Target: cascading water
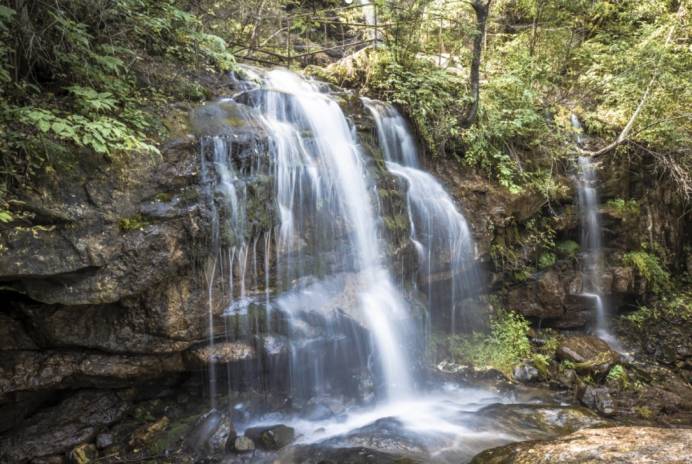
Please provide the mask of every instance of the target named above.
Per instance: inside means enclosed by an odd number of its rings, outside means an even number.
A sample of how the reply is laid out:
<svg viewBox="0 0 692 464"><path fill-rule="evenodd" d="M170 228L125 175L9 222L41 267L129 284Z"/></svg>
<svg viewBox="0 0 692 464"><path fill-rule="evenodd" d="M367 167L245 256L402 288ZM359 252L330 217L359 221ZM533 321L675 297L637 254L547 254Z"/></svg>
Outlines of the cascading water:
<svg viewBox="0 0 692 464"><path fill-rule="evenodd" d="M584 253L584 269L587 279L583 287L583 296L593 299L596 310L596 332L598 336L616 347L618 344L610 329L608 317L608 311L602 295L602 268L603 264L602 241L602 230L600 222L599 201L597 186L598 180L596 168L591 158L586 156L579 156L577 160L577 175L576 182L580 215L581 241L581 246ZM572 114L571 119L572 125L577 134L576 139L578 145L582 143L583 137L583 130L577 116Z"/></svg>
<svg viewBox="0 0 692 464"><path fill-rule="evenodd" d="M271 319L272 310L278 309L288 325L283 334L287 340L289 353L290 390L293 394L306 397L326 393L342 380L330 375L338 369L329 365L344 358L344 353L359 352L364 364L368 363L383 396L393 400L411 394L413 387L408 344L414 329L407 304L392 280L380 243L373 199L374 188L366 167L360 147L339 105L317 84L286 70L274 70L261 76L261 86L254 89L244 86L244 92L236 97L255 110L252 118L267 134L278 219L275 248L277 297L270 302L268 268L264 273L265 319ZM245 214L234 185L238 180L222 138L213 138L212 158L216 181L216 190L228 207L232 231L244 230ZM226 313L231 316L241 314L251 302L244 287L246 269L249 255L255 281L258 277L256 240L249 244L239 241L231 248L228 269L232 272L237 266L241 287ZM343 313L363 326L372 337L372 347L363 347L357 336L352 337L344 323ZM271 241L265 240L264 260L267 269ZM330 350L342 351L340 355L329 356ZM257 294L259 285L255 283L253 293Z"/></svg>
<svg viewBox="0 0 692 464"><path fill-rule="evenodd" d="M233 410L244 418L235 424L240 432L246 426L285 422L296 428L300 442L351 447L360 445L361 438L387 434L383 444L410 441L434 462L465 462L477 451L518 439L513 433L494 428L493 420L476 415L484 406L508 400L488 392L424 380L415 384L414 355L422 355L412 295L395 286L384 247L386 234L379 230L378 206L386 208L377 188L397 176L405 186L412 242L417 247L420 290L428 296L429 309L449 314L445 321L455 327L465 313L459 305L478 283L473 263L474 250L468 225L437 179L420 169L414 140L403 119L392 107L367 100L376 122L388 173L370 161L358 140L357 133L325 86L284 70L247 72L250 78L236 84L237 95L203 107L193 119L214 135L202 137L200 175L210 221L212 256L203 268L209 297L208 365L212 406L219 409L209 417L220 418L222 401L215 398L225 365L230 400L236 392L260 391L284 405L266 414L236 403Z"/></svg>
<svg viewBox="0 0 692 464"><path fill-rule="evenodd" d="M464 314L463 300L479 290L479 276L474 261L474 243L467 221L438 180L420 168L415 142L405 120L393 106L368 99L362 99L376 122L379 142L390 172L404 179L408 185L407 198L411 237L418 253L419 271L428 302L428 308L439 311L444 307L448 307L449 325L453 333L458 327L468 328L472 314ZM441 281L441 285L435 285L436 281Z"/></svg>

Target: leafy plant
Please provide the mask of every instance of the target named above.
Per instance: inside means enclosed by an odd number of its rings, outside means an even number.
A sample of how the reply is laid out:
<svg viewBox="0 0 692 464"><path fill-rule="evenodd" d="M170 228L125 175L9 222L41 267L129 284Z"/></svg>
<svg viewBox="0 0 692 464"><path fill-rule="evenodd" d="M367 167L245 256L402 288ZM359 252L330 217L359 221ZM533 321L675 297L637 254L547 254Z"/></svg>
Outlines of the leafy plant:
<svg viewBox="0 0 692 464"><path fill-rule="evenodd" d="M623 263L634 267L650 286L653 293L660 293L671 288L671 280L670 275L661 265L657 256L642 250L630 252L624 255L623 259Z"/></svg>
<svg viewBox="0 0 692 464"><path fill-rule="evenodd" d="M580 252L581 246L576 242L572 240L564 240L566 241L559 242L556 247L557 252L561 255L567 257L574 257Z"/></svg>
<svg viewBox="0 0 692 464"><path fill-rule="evenodd" d="M529 324L527 320L519 314L511 311L503 311L494 317L490 324L490 331L486 334L476 332L469 336L454 336L450 352L456 360L470 363L478 367L490 366L498 369L509 375L514 367L529 356L531 349L530 343L528 338Z"/></svg>

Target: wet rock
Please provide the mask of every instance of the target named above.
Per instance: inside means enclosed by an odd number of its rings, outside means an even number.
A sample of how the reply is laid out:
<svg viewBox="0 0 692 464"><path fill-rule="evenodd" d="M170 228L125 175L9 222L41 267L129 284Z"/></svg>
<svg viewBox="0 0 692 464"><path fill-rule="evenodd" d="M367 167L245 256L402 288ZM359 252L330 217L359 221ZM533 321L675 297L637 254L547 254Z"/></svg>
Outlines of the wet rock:
<svg viewBox="0 0 692 464"><path fill-rule="evenodd" d="M96 448L93 444L82 444L72 449L68 455L68 464L88 464L94 462L98 457L98 452Z"/></svg>
<svg viewBox="0 0 692 464"><path fill-rule="evenodd" d="M526 383L534 382L540 380L540 374L538 370L531 362L525 362L520 365L515 367L513 371L513 376L514 380L521 382Z"/></svg>
<svg viewBox="0 0 692 464"><path fill-rule="evenodd" d="M633 292L635 287L635 277L634 270L629 267L614 267L612 270L612 291L615 293L623 293Z"/></svg>
<svg viewBox="0 0 692 464"><path fill-rule="evenodd" d="M474 382L494 384L508 382L509 380L504 373L492 367L484 368L477 368L470 366L459 364L448 360L438 363L435 374L442 379L451 380L458 382Z"/></svg>
<svg viewBox="0 0 692 464"><path fill-rule="evenodd" d="M600 464L681 464L692 462L692 429L668 429L645 427L613 427L607 428L582 430L557 439L546 441L532 441L512 444L484 451L472 459L471 464L581 464L585 463Z"/></svg>
<svg viewBox="0 0 692 464"><path fill-rule="evenodd" d="M255 445L253 441L249 438L245 436L238 436L228 443L231 445L227 447L227 450L232 452L239 453L247 453L255 450Z"/></svg>
<svg viewBox="0 0 692 464"><path fill-rule="evenodd" d="M507 297L508 305L514 308L525 316L543 319L558 319L562 317L565 310L564 306L566 294L563 284L557 271L551 270L540 275L537 280L533 280L513 288L508 292Z"/></svg>
<svg viewBox="0 0 692 464"><path fill-rule="evenodd" d="M184 445L186 449L196 452L204 450L212 454L220 453L228 448L228 444L233 442L237 436L234 426L229 415L215 409L199 417L188 431L184 439Z"/></svg>
<svg viewBox="0 0 692 464"><path fill-rule="evenodd" d="M256 445L259 448L267 450L277 450L282 448L294 441L295 437L295 432L293 428L281 424L277 425L254 427L247 429L244 434L244 436L252 440Z"/></svg>
<svg viewBox="0 0 692 464"><path fill-rule="evenodd" d="M118 386L130 384L134 380L152 379L184 371L181 354L161 356L149 355L132 356L118 355L106 355L80 352L34 351L14 351L12 352L0 352L0 393L6 393L16 391L34 391L68 387L77 385L102 386Z"/></svg>
<svg viewBox="0 0 692 464"><path fill-rule="evenodd" d="M274 462L278 464L291 464L295 463L310 464L423 464L426 460L408 456L371 449L363 447L351 447L337 448L336 447L319 445L298 446L290 448L284 451Z"/></svg>
<svg viewBox="0 0 692 464"><path fill-rule="evenodd" d="M417 434L406 429L401 421L392 417L385 417L363 427L351 431L344 435L335 437L325 441L324 444L339 447L353 446L379 450L390 453L399 454L423 454L427 453L427 446Z"/></svg>
<svg viewBox="0 0 692 464"><path fill-rule="evenodd" d="M156 314L151 308L147 311L140 306L129 306L122 303L118 304L72 306L25 304L20 307L23 313L30 318L32 327L44 346L57 347L80 347L91 348L114 353L168 353L181 351L189 347L196 336L191 330L182 335L190 340L181 339L180 333L171 333L170 328L190 326L183 315L176 312L173 305L167 307L165 313ZM165 321L167 328L157 321ZM179 292L183 288L182 283Z"/></svg>
<svg viewBox="0 0 692 464"><path fill-rule="evenodd" d="M98 429L114 423L123 417L128 407L127 403L114 392L82 391L68 398L58 405L35 414L17 429L0 440L0 462L22 463L32 458L54 455L67 452L77 445L90 441L97 435Z"/></svg>
<svg viewBox="0 0 692 464"><path fill-rule="evenodd" d="M559 359L569 361L575 364L575 369L579 372L593 372L599 374L604 374L608 372L614 363L619 360L619 355L609 347L607 343L597 337L589 336L574 336L564 338L561 342L557 351L557 355Z"/></svg>
<svg viewBox="0 0 692 464"><path fill-rule="evenodd" d="M607 387L599 387L587 386L582 393L580 400L586 406L599 412L604 415L609 416L614 414L615 410L613 401Z"/></svg>
<svg viewBox="0 0 692 464"><path fill-rule="evenodd" d="M102 433L96 436L96 444L97 448L102 449L104 449L112 445L113 445L114 441L113 435L110 433Z"/></svg>
<svg viewBox="0 0 692 464"><path fill-rule="evenodd" d="M485 407L473 414L467 414L467 421L478 429L492 431L502 431L510 435L521 437L527 439L539 437L548 438L570 433L583 428L590 428L608 425L608 422L586 408L571 406L532 404L495 404Z"/></svg>
<svg viewBox="0 0 692 464"><path fill-rule="evenodd" d="M185 361L187 366L191 369L199 369L211 363L218 364L226 364L250 359L255 357L255 349L251 345L241 342L224 342L217 343L212 346L207 345L190 350L185 353Z"/></svg>
<svg viewBox="0 0 692 464"><path fill-rule="evenodd" d="M326 405L322 403L313 403L307 405L302 414L305 419L313 421L325 420L330 418L334 415L331 409Z"/></svg>

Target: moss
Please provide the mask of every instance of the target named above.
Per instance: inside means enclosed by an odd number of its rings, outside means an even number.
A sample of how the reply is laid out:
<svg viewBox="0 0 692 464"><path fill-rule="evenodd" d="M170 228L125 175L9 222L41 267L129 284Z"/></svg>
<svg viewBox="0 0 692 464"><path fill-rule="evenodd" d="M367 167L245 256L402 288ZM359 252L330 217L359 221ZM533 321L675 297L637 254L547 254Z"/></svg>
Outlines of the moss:
<svg viewBox="0 0 692 464"><path fill-rule="evenodd" d="M122 232L127 232L137 230L142 230L151 223L140 214L127 218L124 218L119 221L119 226Z"/></svg>
<svg viewBox="0 0 692 464"><path fill-rule="evenodd" d="M544 252L539 256L538 263L538 269L544 269L550 267L554 265L556 261L556 255L551 252Z"/></svg>
<svg viewBox="0 0 692 464"><path fill-rule="evenodd" d="M639 416L645 419L650 419L652 418L654 414L652 410L649 407L645 406L635 406L634 409L635 413Z"/></svg>

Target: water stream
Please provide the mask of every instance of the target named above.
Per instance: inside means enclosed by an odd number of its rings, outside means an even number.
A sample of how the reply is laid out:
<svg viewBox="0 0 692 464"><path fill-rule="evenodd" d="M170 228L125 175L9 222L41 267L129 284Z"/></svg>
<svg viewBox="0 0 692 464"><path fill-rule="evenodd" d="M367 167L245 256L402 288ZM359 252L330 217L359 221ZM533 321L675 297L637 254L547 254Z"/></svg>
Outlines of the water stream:
<svg viewBox="0 0 692 464"><path fill-rule="evenodd" d="M475 314L464 312L464 303L468 303L467 298L478 293L480 284L479 273L474 261L475 250L471 231L465 218L439 181L421 168L415 141L406 121L393 106L365 98L365 104L372 114L376 123L379 142L385 157L388 170L406 181L408 211L411 233L410 238L417 250L419 265L419 273L429 310L441 311L446 307L450 331L454 332L459 328L468 329Z"/></svg>
<svg viewBox="0 0 692 464"><path fill-rule="evenodd" d="M588 156L579 156L577 160L577 174L576 183L580 216L581 240L581 246L584 256L584 273L587 277L584 282L582 295L593 300L596 311L596 335L609 343L616 350L619 345L611 330L609 319L609 312L603 294L603 285L602 278L603 268L602 229L599 210L600 204L597 187L598 183L597 170L592 158ZM576 141L579 146L583 141L583 129L576 115L572 115L571 121L576 133Z"/></svg>

